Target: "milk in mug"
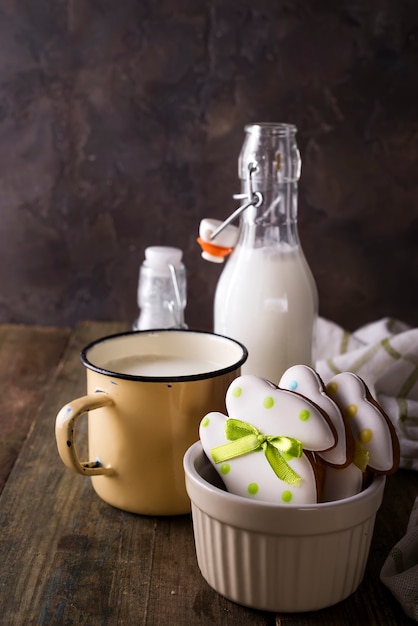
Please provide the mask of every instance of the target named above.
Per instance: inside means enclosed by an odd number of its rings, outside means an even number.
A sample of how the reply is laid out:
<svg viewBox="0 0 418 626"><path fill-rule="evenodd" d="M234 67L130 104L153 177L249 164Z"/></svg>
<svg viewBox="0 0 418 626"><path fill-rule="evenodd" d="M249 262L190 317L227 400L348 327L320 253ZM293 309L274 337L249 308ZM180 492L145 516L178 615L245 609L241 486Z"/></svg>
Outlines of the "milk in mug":
<svg viewBox="0 0 418 626"><path fill-rule="evenodd" d="M217 363L207 360L195 358L165 355L133 355L114 359L109 361L105 365L105 369L113 372L132 376L149 377L173 377L197 375L222 369L222 366Z"/></svg>

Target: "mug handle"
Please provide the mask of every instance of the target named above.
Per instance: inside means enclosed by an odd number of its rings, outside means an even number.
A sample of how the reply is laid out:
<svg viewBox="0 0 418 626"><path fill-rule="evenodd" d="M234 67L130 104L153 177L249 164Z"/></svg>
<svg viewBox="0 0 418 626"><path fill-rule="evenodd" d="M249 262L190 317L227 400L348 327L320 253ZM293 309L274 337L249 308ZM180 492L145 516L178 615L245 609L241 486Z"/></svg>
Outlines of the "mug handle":
<svg viewBox="0 0 418 626"><path fill-rule="evenodd" d="M109 475L115 473L111 467L104 467L100 465L100 461L93 461L81 462L78 457L75 446L74 437L76 422L81 415L95 409L107 406L113 406L114 402L108 394L101 392L100 393L90 394L76 399L62 407L58 413L56 418L55 431L56 440L59 454L64 464L69 468L85 476Z"/></svg>

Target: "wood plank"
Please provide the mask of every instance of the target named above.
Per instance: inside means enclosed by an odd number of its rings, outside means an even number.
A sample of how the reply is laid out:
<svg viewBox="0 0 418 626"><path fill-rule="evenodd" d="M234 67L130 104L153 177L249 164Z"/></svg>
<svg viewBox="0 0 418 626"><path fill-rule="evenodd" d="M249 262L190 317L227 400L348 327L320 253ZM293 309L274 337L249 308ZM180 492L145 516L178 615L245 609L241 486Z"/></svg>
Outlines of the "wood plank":
<svg viewBox="0 0 418 626"><path fill-rule="evenodd" d="M70 335L70 328L50 328L34 326L2 325L0 329L0 375L3 391L0 397L0 494L2 490L35 417L47 387L62 355Z"/></svg>
<svg viewBox="0 0 418 626"><path fill-rule="evenodd" d="M124 329L121 324L82 324L72 337L63 361L40 409L32 431L24 444L0 499L0 526L2 530L0 541L0 601L3 624L40 624L65 623L64 615L70 616L77 612L77 599L73 594L74 590L79 591L83 607L91 599L92 611L100 611L99 597L107 598L108 588L114 575L115 560L110 557L110 568L107 564L109 551L107 518L113 511L94 496L89 481L66 470L59 459L54 438L54 425L56 412L66 401L85 392L85 372L79 361L80 350L86 344L102 335ZM88 592L89 587L97 596L93 599ZM89 620L89 610L83 608L83 612ZM90 579L98 584L90 586ZM115 531L120 532L116 522ZM99 532L94 532L97 524Z"/></svg>
<svg viewBox="0 0 418 626"><path fill-rule="evenodd" d="M366 578L357 593L339 605L316 613L277 615L249 610L226 600L210 589L201 576L197 567L190 516L160 518L134 515L109 507L95 495L88 480L65 469L58 456L54 438L55 413L68 400L85 392L85 374L79 360L80 348L96 337L123 329L117 325L103 323L79 325L72 337L56 377L49 387L33 428L25 443L0 499L0 598L2 622L11 626L24 624L51 625L73 624L110 626L119 624L156 626L161 624L226 625L279 625L380 624L390 626L415 623L404 618L398 605L378 579L381 565L389 550L405 531L407 519L417 488L417 473L403 472L389 479L383 506L378 516Z"/></svg>

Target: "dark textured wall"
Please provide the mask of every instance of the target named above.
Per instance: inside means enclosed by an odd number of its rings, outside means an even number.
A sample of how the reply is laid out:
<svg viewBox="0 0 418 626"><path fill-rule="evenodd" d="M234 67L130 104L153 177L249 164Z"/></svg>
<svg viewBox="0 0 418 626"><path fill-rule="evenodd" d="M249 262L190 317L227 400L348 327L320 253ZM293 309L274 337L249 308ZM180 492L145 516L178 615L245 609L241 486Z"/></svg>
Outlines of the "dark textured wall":
<svg viewBox="0 0 418 626"><path fill-rule="evenodd" d="M146 245L174 245L183 248L189 281L188 321L192 327L209 328L212 322L212 298L220 268L202 261L195 239L201 217L225 217L237 206L231 195L239 190L237 161L246 122L277 121L296 123L303 166L299 198L300 236L319 288L321 314L351 328L388 314L418 324L418 4L416 0L243 0L239 2L227 0L5 0L0 5L0 321L49 324L71 324L82 319L133 319L137 314L136 295L138 269Z"/></svg>

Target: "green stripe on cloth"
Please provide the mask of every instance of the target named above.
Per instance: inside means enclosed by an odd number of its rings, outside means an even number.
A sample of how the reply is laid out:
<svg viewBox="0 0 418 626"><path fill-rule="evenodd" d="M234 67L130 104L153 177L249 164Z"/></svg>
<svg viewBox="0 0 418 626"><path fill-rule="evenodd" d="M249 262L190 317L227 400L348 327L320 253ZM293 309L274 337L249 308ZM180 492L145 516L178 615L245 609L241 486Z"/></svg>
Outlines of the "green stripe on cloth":
<svg viewBox="0 0 418 626"><path fill-rule="evenodd" d="M391 357L395 359L399 359L403 356L400 353L391 346L390 341L391 337L390 339L389 337L382 340L381 343L382 346Z"/></svg>
<svg viewBox="0 0 418 626"><path fill-rule="evenodd" d="M344 331L342 337L340 347L340 354L342 354L346 353L348 349L348 345L350 337L350 333L348 331Z"/></svg>
<svg viewBox="0 0 418 626"><path fill-rule="evenodd" d="M358 370L365 364L370 361L375 354L380 350L382 344L376 344L372 346L355 361L346 369L354 373ZM340 368L339 369L332 358L326 360L326 362L329 368L334 374L338 374L342 372Z"/></svg>
<svg viewBox="0 0 418 626"><path fill-rule="evenodd" d="M396 401L398 405L399 418L399 422L404 423L408 417L408 410L407 403L405 399L405 398L398 397L397 396Z"/></svg>
<svg viewBox="0 0 418 626"><path fill-rule="evenodd" d="M360 358L352 364L349 368L351 372L355 373L359 370L370 361L382 347L388 355L397 360L403 357L401 354L391 346L390 341L391 338L385 338L378 343L371 346L366 352L362 354Z"/></svg>
<svg viewBox="0 0 418 626"><path fill-rule="evenodd" d="M335 364L332 358L326 360L326 362L329 368L334 374L338 374L342 372L341 371Z"/></svg>
<svg viewBox="0 0 418 626"><path fill-rule="evenodd" d="M401 433L406 436L406 421L409 420L408 411L408 407L407 402L405 398L401 398L397 397L396 400L398 407L398 416L399 414L397 425Z"/></svg>
<svg viewBox="0 0 418 626"><path fill-rule="evenodd" d="M376 353L381 349L381 342L372 346L355 361L351 365L348 370L355 373L371 360Z"/></svg>
<svg viewBox="0 0 418 626"><path fill-rule="evenodd" d="M404 383L403 384L399 392L399 397L404 398L408 396L411 390L417 382L418 380L418 366L417 366L408 377Z"/></svg>

